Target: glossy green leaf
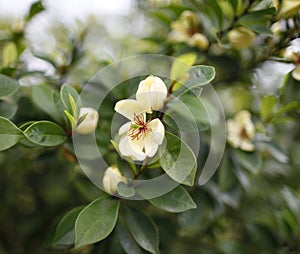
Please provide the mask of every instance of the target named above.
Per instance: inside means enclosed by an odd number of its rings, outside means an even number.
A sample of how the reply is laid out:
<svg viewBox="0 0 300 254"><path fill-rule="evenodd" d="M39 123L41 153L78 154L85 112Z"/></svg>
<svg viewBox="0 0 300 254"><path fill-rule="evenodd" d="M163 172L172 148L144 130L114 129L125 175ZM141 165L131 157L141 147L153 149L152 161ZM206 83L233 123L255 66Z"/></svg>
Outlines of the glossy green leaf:
<svg viewBox="0 0 300 254"><path fill-rule="evenodd" d="M118 222L118 223L116 228L118 236L118 239L122 247L125 251L126 253L131 254L142 254L144 253L132 236L127 228L122 221Z"/></svg>
<svg viewBox="0 0 300 254"><path fill-rule="evenodd" d="M118 185L118 194L123 197L131 197L135 195L135 189L133 187L129 186L123 182L120 182Z"/></svg>
<svg viewBox="0 0 300 254"><path fill-rule="evenodd" d="M168 107L165 113L164 118L165 123L175 129L183 131L204 131L209 129L217 120L218 114L216 110L208 100L203 97L198 97L194 95L185 95L175 98L168 103Z"/></svg>
<svg viewBox="0 0 300 254"><path fill-rule="evenodd" d="M195 203L185 188L179 185L179 186L174 189L171 191L159 197L155 198L149 200L150 203L159 208L165 211L173 213L178 213L186 211L192 209L196 208L196 204Z"/></svg>
<svg viewBox="0 0 300 254"><path fill-rule="evenodd" d="M261 103L260 110L260 114L262 118L264 121L268 121L271 118L278 100L277 99L274 95L270 95L262 98Z"/></svg>
<svg viewBox="0 0 300 254"><path fill-rule="evenodd" d="M31 6L29 12L27 16L27 20L29 20L37 14L44 10L45 9L42 3L42 1L36 1L38 2L34 2Z"/></svg>
<svg viewBox="0 0 300 254"><path fill-rule="evenodd" d="M17 81L10 78L1 74L0 75L0 98L3 97L5 97L14 94L20 87L19 83Z"/></svg>
<svg viewBox="0 0 300 254"><path fill-rule="evenodd" d="M236 152L237 158L240 164L254 174L257 174L261 168L262 166L262 157L260 153L258 152L245 152L240 150L236 150Z"/></svg>
<svg viewBox="0 0 300 254"><path fill-rule="evenodd" d="M67 245L74 245L75 241L75 232L74 230L75 226L75 222L80 212L82 211L83 207L81 206L76 208L75 208L70 211L66 214L65 214L57 225L55 229L55 233L54 236L52 240L52 245L54 246Z"/></svg>
<svg viewBox="0 0 300 254"><path fill-rule="evenodd" d="M7 149L13 146L23 137L22 133L14 123L13 123L9 120L3 117L0 117L0 151L6 150Z"/></svg>
<svg viewBox="0 0 300 254"><path fill-rule="evenodd" d="M97 242L102 240L108 236L111 233L115 226L117 221L120 203L120 201L106 196L95 200L87 206L82 210L77 218L75 225L75 247L77 248L81 246Z"/></svg>
<svg viewBox="0 0 300 254"><path fill-rule="evenodd" d="M26 127L28 128L24 131L24 134L28 140L35 144L42 146L56 146L62 144L67 139L66 135L64 131L61 127L54 123L49 121L40 121L32 123L30 126Z"/></svg>
<svg viewBox="0 0 300 254"><path fill-rule="evenodd" d="M218 174L218 184L221 190L221 191L225 191L229 190L235 186L236 186L237 182L237 180L234 173L234 167L232 164L232 163L227 154L224 154L223 157L222 161L219 168L217 172Z"/></svg>
<svg viewBox="0 0 300 254"><path fill-rule="evenodd" d="M151 253L159 253L159 247L158 249L159 241L158 231L156 227L156 226L152 220L146 215L138 210L134 209L128 209L124 210L124 215L127 226L131 234L137 243L144 249L150 252Z"/></svg>
<svg viewBox="0 0 300 254"><path fill-rule="evenodd" d="M62 122L62 116L63 112L61 111L57 101L57 98L59 98L58 92L53 88L51 86L45 85L36 85L38 86L33 86L32 91L32 98L35 104L42 110L50 116L56 121L60 123Z"/></svg>
<svg viewBox="0 0 300 254"><path fill-rule="evenodd" d="M165 137L167 144L165 149L159 149L160 159L160 163L163 170L174 180L179 183L190 186L194 186L195 174L196 176L197 163L196 158L193 152L188 145L187 145L179 138L173 134L166 132Z"/></svg>
<svg viewBox="0 0 300 254"><path fill-rule="evenodd" d="M76 117L78 109L79 107L80 109L80 105L77 105L76 107L76 103L79 103L79 95L77 91L71 86L67 84L64 84L61 88L60 92L60 96L62 101L64 105L66 110L71 113L72 111L72 114L75 118ZM76 112L76 114L73 113Z"/></svg>
<svg viewBox="0 0 300 254"><path fill-rule="evenodd" d="M192 89L200 86L205 85L212 81L215 77L215 68L211 66L202 65L198 65L190 68L188 72L189 73L189 77L188 81L184 83L184 85L174 92L174 95L177 96L186 92L187 88L191 90Z"/></svg>

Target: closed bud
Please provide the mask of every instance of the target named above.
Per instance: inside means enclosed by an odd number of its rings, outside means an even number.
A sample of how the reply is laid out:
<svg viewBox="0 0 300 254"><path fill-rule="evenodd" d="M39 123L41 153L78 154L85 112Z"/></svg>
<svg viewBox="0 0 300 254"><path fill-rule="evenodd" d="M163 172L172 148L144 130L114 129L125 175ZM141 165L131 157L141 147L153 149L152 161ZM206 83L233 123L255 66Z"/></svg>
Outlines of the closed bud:
<svg viewBox="0 0 300 254"><path fill-rule="evenodd" d="M198 33L195 34L189 39L188 44L191 46L198 47L200 50L204 51L208 48L209 42L205 35Z"/></svg>
<svg viewBox="0 0 300 254"><path fill-rule="evenodd" d="M117 167L115 166L110 166L112 167L108 167L104 173L104 176L102 181L103 185L104 191L111 195L117 193L118 189L118 185L121 181L122 182L126 183L126 179L125 177L121 175L121 173Z"/></svg>
<svg viewBox="0 0 300 254"><path fill-rule="evenodd" d="M231 30L228 34L228 37L229 41L233 48L237 49L241 49L249 47L253 45L253 42L255 38L255 33L252 31L246 28L242 27Z"/></svg>
<svg viewBox="0 0 300 254"><path fill-rule="evenodd" d="M82 134L88 134L94 132L97 127L98 123L98 117L99 119L98 113L95 109L88 107L82 107L80 110L79 115L79 119L83 117L83 119L79 124L76 129L76 132Z"/></svg>

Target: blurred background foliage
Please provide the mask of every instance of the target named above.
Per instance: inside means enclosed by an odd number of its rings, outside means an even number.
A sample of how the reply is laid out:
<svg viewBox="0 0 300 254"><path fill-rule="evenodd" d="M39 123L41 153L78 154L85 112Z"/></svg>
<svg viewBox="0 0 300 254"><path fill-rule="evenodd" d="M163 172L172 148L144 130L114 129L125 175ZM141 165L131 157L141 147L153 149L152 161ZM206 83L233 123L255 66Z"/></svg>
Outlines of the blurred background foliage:
<svg viewBox="0 0 300 254"><path fill-rule="evenodd" d="M197 208L177 215L169 214L155 209L142 201L136 205L151 216L159 227L161 253L202 253L206 254L275 253L300 253L300 135L299 128L300 112L299 108L300 82L291 73L300 61L300 49L297 60L284 58L285 50L295 38L300 37L300 3L296 0L168 0L130 1L130 10L116 15L93 15L68 21L48 11L47 2L40 1L33 3L24 16L16 18L0 17L0 73L18 80L22 86L20 92L13 96L3 98L0 102L0 115L10 119L19 126L26 121L51 119L35 105L30 96L31 86L38 84L48 84L58 89L63 83L68 83L79 91L95 72L109 64L128 56L145 53L161 54L178 57L191 52L196 55L195 64L213 65L216 69L216 78L212 83L222 102L226 117L231 118L242 109L251 112L256 131L255 151L250 154L228 145L219 169L207 184L190 188L190 192L197 204ZM0 219L0 253L124 253L115 232L102 242L75 250L56 250L48 247L46 239L55 220L72 208L89 202L99 196L100 191L86 177L65 145L54 148L28 148L18 145L8 150L0 152L0 194L1 198ZM100 112L100 118L110 117L110 113ZM136 253L144 253L139 249Z"/></svg>

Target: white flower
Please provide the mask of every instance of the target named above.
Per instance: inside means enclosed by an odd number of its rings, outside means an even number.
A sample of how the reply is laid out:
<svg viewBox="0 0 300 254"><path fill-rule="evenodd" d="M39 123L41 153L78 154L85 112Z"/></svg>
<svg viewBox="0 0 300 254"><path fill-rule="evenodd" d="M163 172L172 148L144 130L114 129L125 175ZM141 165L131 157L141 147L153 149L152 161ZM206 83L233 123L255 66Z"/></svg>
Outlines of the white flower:
<svg viewBox="0 0 300 254"><path fill-rule="evenodd" d="M121 136L119 144L119 149L120 153L124 156L128 156L134 160L143 161L147 157L153 157L157 151L159 145L163 142L165 130L163 125L159 119L157 118L150 121L146 121L146 115L144 112L145 105L141 104L135 100L128 99L126 100L122 100L116 103L115 110L130 120L130 121L121 126L119 130L119 135Z"/></svg>
<svg viewBox="0 0 300 254"><path fill-rule="evenodd" d="M112 195L116 193L118 190L118 185L121 181L122 182L126 183L127 182L125 177L121 175L121 174L119 170L116 166L112 166L107 168L104 174L103 180L102 181L104 190L108 193Z"/></svg>
<svg viewBox="0 0 300 254"><path fill-rule="evenodd" d="M295 79L300 81L300 38L297 38L291 42L291 46L287 47L284 53L284 58L288 61L290 61L294 63L295 64L295 68L292 73L292 77Z"/></svg>
<svg viewBox="0 0 300 254"><path fill-rule="evenodd" d="M165 83L158 77L154 76L150 76L143 80L139 83L139 85L138 89L136 93L136 98L138 102L142 106L145 111L146 112L151 113L153 109L154 110L159 110L163 108L164 102L167 96L167 89Z"/></svg>
<svg viewBox="0 0 300 254"><path fill-rule="evenodd" d="M80 110L79 114L79 118L85 116L84 120L77 126L76 131L77 132L81 134L87 134L93 132L96 128L98 124L98 117L99 119L98 113L95 109L88 107L82 107Z"/></svg>
<svg viewBox="0 0 300 254"><path fill-rule="evenodd" d="M251 120L251 115L249 111L243 110L242 110L235 115L234 119L229 119L227 122L228 137L227 138L228 142L235 148L240 148L241 150L248 151L252 151L254 150L254 146L252 142L251 142L255 134L255 130L253 122Z"/></svg>

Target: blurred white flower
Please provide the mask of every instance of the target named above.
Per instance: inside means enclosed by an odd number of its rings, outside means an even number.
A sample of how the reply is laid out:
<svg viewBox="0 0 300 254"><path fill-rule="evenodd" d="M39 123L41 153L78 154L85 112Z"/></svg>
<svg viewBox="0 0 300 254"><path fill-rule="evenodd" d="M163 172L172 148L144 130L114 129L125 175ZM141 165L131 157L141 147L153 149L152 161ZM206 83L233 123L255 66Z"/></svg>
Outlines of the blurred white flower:
<svg viewBox="0 0 300 254"><path fill-rule="evenodd" d="M300 38L298 38L292 41L290 46L286 48L284 54L284 58L288 61L294 62L295 68L292 72L292 77L297 80L300 81Z"/></svg>
<svg viewBox="0 0 300 254"><path fill-rule="evenodd" d="M81 117L85 117L84 118L79 124L76 129L76 132L82 134L88 134L94 132L98 124L98 117L99 119L98 113L95 109L88 107L83 107L80 109L79 116L79 120Z"/></svg>
<svg viewBox="0 0 300 254"><path fill-rule="evenodd" d="M108 167L104 173L104 176L102 181L104 190L109 194L113 195L113 194L117 193L118 189L118 185L121 181L122 182L126 183L127 182L125 177L124 177L116 166L110 166L112 167Z"/></svg>
<svg viewBox="0 0 300 254"><path fill-rule="evenodd" d="M145 111L151 113L153 109L154 110L159 110L163 108L164 102L167 96L167 89L165 83L158 77L154 76L150 76L146 78L147 79L141 81L139 85L138 89L136 93L136 98L138 102L142 105Z"/></svg>
<svg viewBox="0 0 300 254"><path fill-rule="evenodd" d="M278 9L278 16L282 18L289 18L297 14L297 13L300 9L300 1L298 0L280 0L282 1L277 0L273 0L274 5L276 9L277 11Z"/></svg>
<svg viewBox="0 0 300 254"><path fill-rule="evenodd" d="M251 119L251 115L249 111L245 110L241 110L243 111L238 112L233 119L231 119L227 120L227 127L228 135L227 139L229 144L233 146L235 148L240 148L241 150L248 151L252 151L254 150L254 146L252 142L251 142L254 137L255 133L255 130L254 125Z"/></svg>
<svg viewBox="0 0 300 254"><path fill-rule="evenodd" d="M122 100L116 103L115 110L130 120L130 121L121 126L119 130L119 135L121 136L119 144L119 149L120 153L124 156L128 156L134 160L143 161L147 157L153 157L157 151L159 145L163 142L165 131L164 127L160 120L157 118L150 121L146 121L146 114L144 113L144 109L148 104L144 105L135 100L129 99L125 100Z"/></svg>

